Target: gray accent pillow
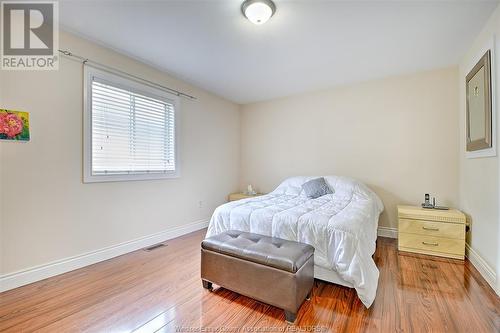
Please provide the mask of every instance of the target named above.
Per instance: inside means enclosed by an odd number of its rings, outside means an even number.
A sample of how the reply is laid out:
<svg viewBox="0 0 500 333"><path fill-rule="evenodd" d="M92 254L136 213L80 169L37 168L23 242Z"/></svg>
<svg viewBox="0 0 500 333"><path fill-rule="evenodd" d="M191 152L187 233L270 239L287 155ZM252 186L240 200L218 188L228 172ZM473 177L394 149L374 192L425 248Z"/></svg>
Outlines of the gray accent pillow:
<svg viewBox="0 0 500 333"><path fill-rule="evenodd" d="M301 185L307 197L314 199L322 196L327 194L331 194L333 193L323 177L319 178L313 179Z"/></svg>

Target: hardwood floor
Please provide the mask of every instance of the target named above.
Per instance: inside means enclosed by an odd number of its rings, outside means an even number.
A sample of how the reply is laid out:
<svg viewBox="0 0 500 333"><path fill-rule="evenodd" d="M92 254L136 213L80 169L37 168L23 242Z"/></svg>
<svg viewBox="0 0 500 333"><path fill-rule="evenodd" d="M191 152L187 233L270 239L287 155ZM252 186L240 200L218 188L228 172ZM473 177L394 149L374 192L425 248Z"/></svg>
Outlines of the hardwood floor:
<svg viewBox="0 0 500 333"><path fill-rule="evenodd" d="M283 332L286 327L283 311L221 288L209 292L203 289L200 278L200 243L204 235L204 230L165 242L169 245L149 252L142 250L0 294L0 331L5 332L183 332L215 332L219 330L225 332ZM322 282L316 284L311 301L305 302L299 312L295 328L315 332L500 332L500 300L469 262L398 253L395 240L379 237L375 260L381 272L376 301L370 309L365 309L353 289Z"/></svg>

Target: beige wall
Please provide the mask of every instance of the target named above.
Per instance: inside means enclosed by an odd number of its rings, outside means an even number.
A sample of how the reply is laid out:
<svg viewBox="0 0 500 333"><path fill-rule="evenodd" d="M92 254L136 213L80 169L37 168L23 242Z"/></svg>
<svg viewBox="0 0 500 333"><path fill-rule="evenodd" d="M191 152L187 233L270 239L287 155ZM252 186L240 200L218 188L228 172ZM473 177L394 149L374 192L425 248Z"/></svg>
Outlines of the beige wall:
<svg viewBox="0 0 500 333"><path fill-rule="evenodd" d="M0 275L2 275L3 270L4 272L3 265L4 258L3 251L4 244L3 237L3 195L2 168L3 164L2 143L0 143ZM4 92L3 85L4 80L3 79L4 76L2 71L0 71L0 109L4 105L3 100L3 96Z"/></svg>
<svg viewBox="0 0 500 333"><path fill-rule="evenodd" d="M468 237L469 244L487 263L494 270L500 271L500 250L499 245L500 241L499 218L499 171L498 156L485 158L467 159L465 155L465 104L466 100L465 87L465 77L470 70L476 57L483 54L483 49L491 43L494 34L496 34L496 48L494 53L496 65L496 78L497 78L495 95L497 103L497 111L500 100L500 7L498 7L460 63L459 84L459 106L460 132L460 157L459 161L460 169L459 187L460 191L460 206L471 218L472 227ZM500 290L500 279L496 279Z"/></svg>
<svg viewBox="0 0 500 333"><path fill-rule="evenodd" d="M61 47L139 76L182 90L198 97L197 101L181 100L181 178L169 180L82 184L82 64L63 57L59 71L43 72L2 72L4 82L9 82L2 89L2 107L23 110L31 112L32 140L27 144L0 143L2 208L4 253L3 274L96 250L182 225L209 218L214 208L225 201L227 194L238 188L240 123L238 105L227 101L168 76L152 68L71 35L64 33L61 37ZM203 201L203 207L199 209L199 201Z"/></svg>
<svg viewBox="0 0 500 333"><path fill-rule="evenodd" d="M197 101L182 100L181 144L182 174L181 179L114 183L82 184L82 65L64 58L58 72L0 72L0 107L31 111L32 141L25 144L0 142L0 275L95 250L181 225L209 218L214 208L226 200L226 194L251 183L260 191L270 191L286 177L295 175L332 174L351 176L364 181L380 195L386 207L380 222L381 226L396 227L396 204L419 204L427 191L438 197L439 203L459 207L472 216L472 230L469 237L470 244L493 268L500 269L499 192L499 158L466 159L464 152L464 78L471 60L493 33L500 37L500 7L457 67L367 82L260 103L239 106L162 73L138 62L66 33L61 34L61 47L197 96ZM497 36L496 64L500 64L500 41ZM499 82L496 97L500 101ZM500 65L496 68L499 79Z"/></svg>
<svg viewBox="0 0 500 333"><path fill-rule="evenodd" d="M357 178L369 185L382 199L386 208L380 220L380 226L397 227L396 204L418 204L423 201L424 193L430 193L438 198L440 204L456 206L458 202L458 109L457 68L449 68L418 74L384 79L328 90L243 106L241 118L242 124L242 173L240 187L250 183L263 192L270 191L286 177L297 175L342 175Z"/></svg>

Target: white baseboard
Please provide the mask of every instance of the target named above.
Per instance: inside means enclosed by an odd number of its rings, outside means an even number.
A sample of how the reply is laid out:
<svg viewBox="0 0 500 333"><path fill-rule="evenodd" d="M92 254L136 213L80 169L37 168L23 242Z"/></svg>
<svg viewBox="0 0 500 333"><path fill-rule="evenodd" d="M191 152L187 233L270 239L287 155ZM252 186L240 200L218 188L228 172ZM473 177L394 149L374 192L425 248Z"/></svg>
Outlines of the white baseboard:
<svg viewBox="0 0 500 333"><path fill-rule="evenodd" d="M377 235L381 237L394 238L396 239L398 236L398 232L397 228L385 227L379 226L378 229Z"/></svg>
<svg viewBox="0 0 500 333"><path fill-rule="evenodd" d="M486 281L493 289L496 293L496 294L500 296L500 289L497 287L496 282L497 277L494 269L486 263L486 262L470 245L466 243L466 256L471 263L479 272Z"/></svg>
<svg viewBox="0 0 500 333"><path fill-rule="evenodd" d="M15 272L0 276L0 292L12 289L80 268L143 248L205 228L208 226L208 220L202 220L186 225L172 228L158 233L108 247L95 251L63 259L46 264ZM484 260L476 251L466 244L466 255L470 262L479 272L496 293L500 296L500 290L496 285L496 273ZM397 238L397 228L383 227L378 227L378 236L392 238Z"/></svg>
<svg viewBox="0 0 500 333"><path fill-rule="evenodd" d="M118 256L146 247L195 231L208 227L208 220L202 220L182 226L176 227L151 235L125 242L98 250L59 260L46 264L15 272L0 276L0 292L12 289L51 277Z"/></svg>

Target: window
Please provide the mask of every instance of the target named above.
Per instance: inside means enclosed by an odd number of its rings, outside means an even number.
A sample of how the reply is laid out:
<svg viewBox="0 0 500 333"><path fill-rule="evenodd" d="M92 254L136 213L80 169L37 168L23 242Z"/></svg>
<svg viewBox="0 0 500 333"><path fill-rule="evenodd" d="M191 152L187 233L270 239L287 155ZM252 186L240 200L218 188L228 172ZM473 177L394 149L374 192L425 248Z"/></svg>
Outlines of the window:
<svg viewBox="0 0 500 333"><path fill-rule="evenodd" d="M178 97L151 86L85 65L85 101L84 182L119 181L170 178L179 176L178 163L176 116L178 105Z"/></svg>

